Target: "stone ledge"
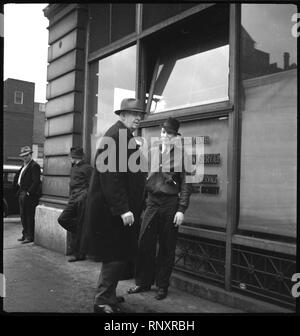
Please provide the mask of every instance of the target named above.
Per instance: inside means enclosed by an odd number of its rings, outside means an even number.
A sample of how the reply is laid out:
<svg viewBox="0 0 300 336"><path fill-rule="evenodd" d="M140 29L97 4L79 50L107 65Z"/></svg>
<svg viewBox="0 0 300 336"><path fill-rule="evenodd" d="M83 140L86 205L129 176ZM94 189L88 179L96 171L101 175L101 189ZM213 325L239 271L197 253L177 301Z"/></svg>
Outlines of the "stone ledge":
<svg viewBox="0 0 300 336"><path fill-rule="evenodd" d="M230 307L240 309L246 312L251 313L295 313L295 311L291 310L272 304L262 301L243 295L234 292L230 292L226 291L222 288L206 283L200 281L192 278L178 271L173 271L170 281L171 285L181 290L188 292L206 299L226 305Z"/></svg>
<svg viewBox="0 0 300 336"><path fill-rule="evenodd" d="M68 235L67 231L60 226L57 221L58 216L62 213L62 209L40 205L36 207L35 222L35 238L34 242L38 245L46 248L50 250L55 251L67 255L69 252Z"/></svg>

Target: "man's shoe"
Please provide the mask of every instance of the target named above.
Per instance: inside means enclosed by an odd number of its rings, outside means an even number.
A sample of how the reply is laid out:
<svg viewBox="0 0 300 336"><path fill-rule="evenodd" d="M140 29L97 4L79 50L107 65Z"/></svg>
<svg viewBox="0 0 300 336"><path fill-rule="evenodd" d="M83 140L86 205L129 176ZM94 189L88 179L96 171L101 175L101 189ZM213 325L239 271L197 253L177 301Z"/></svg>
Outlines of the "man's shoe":
<svg viewBox="0 0 300 336"><path fill-rule="evenodd" d="M94 304L94 313L101 314L108 314L121 313L121 312L120 308L113 306L115 307L105 304L102 305Z"/></svg>
<svg viewBox="0 0 300 336"><path fill-rule="evenodd" d="M20 238L16 240L19 241L24 241L25 239L25 237L23 236Z"/></svg>
<svg viewBox="0 0 300 336"><path fill-rule="evenodd" d="M155 299L160 300L161 300L167 297L168 291L168 290L163 288L159 288L157 293L155 297Z"/></svg>
<svg viewBox="0 0 300 336"><path fill-rule="evenodd" d="M151 290L151 286L147 286L137 285L138 286L134 286L128 289L127 293L129 294L133 294L143 292L149 291Z"/></svg>
<svg viewBox="0 0 300 336"><path fill-rule="evenodd" d="M73 256L67 261L70 262L74 262L78 261L85 260L85 256Z"/></svg>
<svg viewBox="0 0 300 336"><path fill-rule="evenodd" d="M22 243L23 244L32 243L33 241L34 240L30 239L27 238L23 240Z"/></svg>

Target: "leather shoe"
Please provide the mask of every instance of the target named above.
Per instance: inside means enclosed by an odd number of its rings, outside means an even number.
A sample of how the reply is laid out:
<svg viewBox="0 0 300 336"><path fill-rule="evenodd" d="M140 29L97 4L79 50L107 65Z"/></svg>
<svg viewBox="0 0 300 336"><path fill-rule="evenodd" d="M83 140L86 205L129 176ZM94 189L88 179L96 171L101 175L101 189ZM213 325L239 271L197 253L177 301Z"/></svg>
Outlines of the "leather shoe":
<svg viewBox="0 0 300 336"><path fill-rule="evenodd" d="M16 240L19 241L24 241L25 239L25 237L23 236L20 238Z"/></svg>
<svg viewBox="0 0 300 336"><path fill-rule="evenodd" d="M82 260L85 260L85 256L72 256L69 260L68 258L68 262L74 262Z"/></svg>
<svg viewBox="0 0 300 336"><path fill-rule="evenodd" d="M160 300L161 300L167 297L168 291L168 290L163 288L159 288L157 293L155 297L155 299Z"/></svg>
<svg viewBox="0 0 300 336"><path fill-rule="evenodd" d="M152 286L142 286L136 285L138 286L134 286L128 289L127 293L129 294L133 294L143 292L150 291L151 287Z"/></svg>
<svg viewBox="0 0 300 336"><path fill-rule="evenodd" d="M34 241L32 240L27 238L23 240L22 243L23 244L31 243Z"/></svg>
<svg viewBox="0 0 300 336"><path fill-rule="evenodd" d="M95 304L94 305L94 313L101 314L108 314L119 313L121 312L120 308L111 306L106 304L101 305Z"/></svg>

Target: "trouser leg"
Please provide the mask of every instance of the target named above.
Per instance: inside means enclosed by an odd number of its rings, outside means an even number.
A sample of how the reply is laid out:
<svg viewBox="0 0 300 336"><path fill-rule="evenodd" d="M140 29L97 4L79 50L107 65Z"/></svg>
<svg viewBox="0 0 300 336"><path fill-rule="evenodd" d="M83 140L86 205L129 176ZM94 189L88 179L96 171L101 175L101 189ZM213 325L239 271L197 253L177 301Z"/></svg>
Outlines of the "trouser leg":
<svg viewBox="0 0 300 336"><path fill-rule="evenodd" d="M22 227L22 236L25 237L26 233L26 225L25 208L25 203L26 193L21 191L18 198L19 204L20 215Z"/></svg>
<svg viewBox="0 0 300 336"><path fill-rule="evenodd" d="M159 288L163 288L167 289L169 286L169 280L172 272L175 256L175 252L178 233L178 228L174 226L173 220L176 212L176 208L170 208L171 209L166 209L160 214L159 219L159 249L157 258L157 262L156 283Z"/></svg>
<svg viewBox="0 0 300 336"><path fill-rule="evenodd" d="M85 205L86 197L84 197L77 202L77 221L76 232L74 236L74 247L73 247L75 255L80 257L85 255L84 248L82 242L83 229L84 221Z"/></svg>
<svg viewBox="0 0 300 336"><path fill-rule="evenodd" d="M152 213L149 219L146 208L144 219L142 224L142 228L139 240L138 253L136 262L135 279L136 285L142 286L149 287L154 283L155 275L155 266L156 252L157 236L156 213Z"/></svg>
<svg viewBox="0 0 300 336"><path fill-rule="evenodd" d="M33 201L28 197L26 201L26 218L27 228L26 235L28 239L33 241L34 239L35 218L36 201Z"/></svg>
<svg viewBox="0 0 300 336"><path fill-rule="evenodd" d="M122 261L117 261L113 262L103 262L98 281L97 285L96 294L94 300L94 304L100 305L103 304L116 305L118 302L116 296L116 290L118 282L121 277L125 267L126 263Z"/></svg>

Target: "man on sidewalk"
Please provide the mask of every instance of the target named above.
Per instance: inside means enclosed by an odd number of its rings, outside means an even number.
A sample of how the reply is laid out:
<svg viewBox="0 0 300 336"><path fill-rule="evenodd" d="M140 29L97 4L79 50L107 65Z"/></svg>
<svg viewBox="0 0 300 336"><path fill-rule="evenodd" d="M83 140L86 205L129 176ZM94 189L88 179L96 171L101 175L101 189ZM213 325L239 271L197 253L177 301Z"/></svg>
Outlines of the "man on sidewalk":
<svg viewBox="0 0 300 336"><path fill-rule="evenodd" d="M22 147L19 155L24 161L23 165L15 176L14 181L14 187L17 192L19 203L21 221L23 228L22 233L22 237L17 240L20 241L24 244L34 242L34 228L35 224L34 220L35 214L35 209L38 204L38 202L40 195L40 187L41 183L40 178L41 170L39 164L32 159L32 152L33 152L29 146L24 146L26 147Z"/></svg>
<svg viewBox="0 0 300 336"><path fill-rule="evenodd" d="M74 262L85 259L85 251L83 251L82 240L82 229L84 222L84 216L86 197L93 168L88 163L84 161L84 153L82 148L78 148L72 147L70 151L70 155L72 166L71 170L69 187L70 191L70 195L68 203L66 207L61 214L58 219L60 225L71 233L71 247L73 255L68 261L70 262Z"/></svg>
<svg viewBox="0 0 300 336"><path fill-rule="evenodd" d="M144 112L142 101L132 98L121 101L121 109L114 112L121 118L104 135L97 151L95 159L95 166L92 177L87 202L87 220L89 248L89 252L103 262L97 286L97 291L94 302L94 313L112 313L119 312L118 304L123 299L116 296L116 288L123 275L127 264L135 258L137 250L138 232L138 224L143 202L145 175L141 170L134 172L130 169L129 159L132 155L139 154L139 146L135 141L132 134L138 127ZM106 157L111 164L111 169L105 170L101 165L101 157ZM123 169L119 169L122 164Z"/></svg>

